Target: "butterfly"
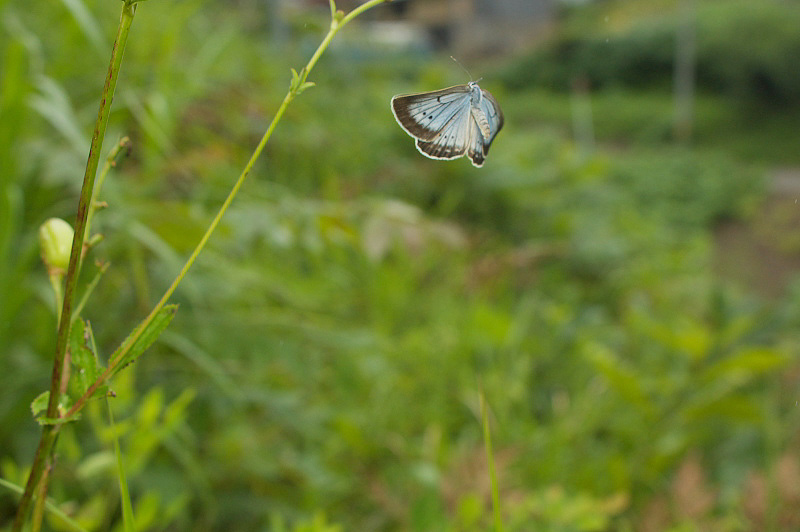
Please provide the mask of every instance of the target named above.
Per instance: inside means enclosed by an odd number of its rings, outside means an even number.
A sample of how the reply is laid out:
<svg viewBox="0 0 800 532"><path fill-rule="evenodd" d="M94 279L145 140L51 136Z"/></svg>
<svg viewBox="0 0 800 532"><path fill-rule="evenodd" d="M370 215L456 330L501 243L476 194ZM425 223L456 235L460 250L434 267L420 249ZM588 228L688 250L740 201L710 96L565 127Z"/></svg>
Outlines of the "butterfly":
<svg viewBox="0 0 800 532"><path fill-rule="evenodd" d="M423 155L435 159L456 159L466 154L477 168L482 166L488 153L491 143L504 124L504 116L497 102L489 92L480 88L476 82L471 81L467 84L459 85L431 92L394 96L391 101L391 108L396 120L409 135L415 138L417 148Z"/></svg>

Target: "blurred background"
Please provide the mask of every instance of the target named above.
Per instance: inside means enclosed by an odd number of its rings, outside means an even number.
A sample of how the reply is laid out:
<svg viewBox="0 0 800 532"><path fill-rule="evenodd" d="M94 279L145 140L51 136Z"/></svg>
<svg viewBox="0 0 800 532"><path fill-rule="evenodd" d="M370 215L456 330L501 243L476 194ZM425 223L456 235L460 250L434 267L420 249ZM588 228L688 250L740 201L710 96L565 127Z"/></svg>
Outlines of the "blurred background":
<svg viewBox="0 0 800 532"><path fill-rule="evenodd" d="M798 359L800 228L800 2L793 0L399 0L374 9L339 34L310 77L317 85L294 101L219 230L174 297L181 310L159 343L112 382L115 428L98 402L61 433L50 495L87 530L120 530L119 500L111 434L119 431L139 530L480 531L491 527L490 490L477 398L481 386L489 403L501 500L507 528L514 531L771 531L800 529L800 367ZM111 262L85 310L105 358L164 292L215 213L287 92L291 69L303 66L328 28L328 2L284 0L153 0L139 4L117 88L104 153L126 134L133 144L106 181L94 227L105 236L85 266L80 290L96 275L95 258ZM0 476L21 486L40 433L28 405L48 385L56 326L53 298L36 244L37 227L50 216L72 221L120 7L117 1L0 2ZM391 96L466 83L471 75L495 95L507 119L483 168L423 158L389 112ZM17 496L1 488L0 527L8 526ZM68 530L51 517L48 530Z"/></svg>

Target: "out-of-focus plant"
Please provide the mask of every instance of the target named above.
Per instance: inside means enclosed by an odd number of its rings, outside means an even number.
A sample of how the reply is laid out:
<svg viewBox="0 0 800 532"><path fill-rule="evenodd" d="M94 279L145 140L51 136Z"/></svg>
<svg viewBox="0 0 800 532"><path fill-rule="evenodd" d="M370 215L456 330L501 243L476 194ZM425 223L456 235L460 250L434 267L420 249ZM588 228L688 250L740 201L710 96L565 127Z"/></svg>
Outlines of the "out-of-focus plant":
<svg viewBox="0 0 800 532"><path fill-rule="evenodd" d="M591 11L597 18L583 17L584 24L563 27L562 32L546 46L540 48L510 67L504 76L508 84L516 88L531 86L568 89L576 77L585 77L595 89L619 86L670 88L674 71L676 40L679 36L680 10L666 10L661 5L653 7L650 16L631 17L630 12L649 9L631 1L629 8L624 2L612 7L600 6ZM800 39L794 30L800 22L800 8L795 4L772 0L756 3L739 0L726 0L721 2L698 3L695 16L697 84L700 90L732 96L748 104L781 110L788 105L797 105L796 95L800 90L800 78L792 60L800 50Z"/></svg>
<svg viewBox="0 0 800 532"><path fill-rule="evenodd" d="M289 104L300 94L315 84L307 80L309 74L338 32L361 13L387 0L368 0L347 14L337 9L334 0L330 0L331 20L329 31L307 64L298 72L293 69L289 90L245 168L233 186L229 195L174 281L146 318L137 326L110 357L107 369L100 365L91 327L77 316L76 294L81 266L88 247L97 240L90 236L90 225L94 211L99 206L97 194L110 165L98 177L97 171L113 98L131 26L140 0L123 0L121 15L89 152L68 261L65 255L67 230L63 223L53 222L43 225L40 231L43 258L48 268L57 301L61 306L50 390L33 401L32 410L43 428L41 437L13 525L13 531L21 531L26 522L31 504L36 500L33 517L33 529L38 530L41 525L57 436L63 424L75 420L88 401L105 396L108 392L107 381L126 366L132 363L160 336L174 316L177 306L166 304L204 247L247 177ZM70 393L66 393L70 381L70 365L77 370ZM127 509L124 528L129 529L134 525ZM121 480L124 507L126 486ZM86 294L91 293L95 283L87 285ZM108 160L113 161L115 151Z"/></svg>

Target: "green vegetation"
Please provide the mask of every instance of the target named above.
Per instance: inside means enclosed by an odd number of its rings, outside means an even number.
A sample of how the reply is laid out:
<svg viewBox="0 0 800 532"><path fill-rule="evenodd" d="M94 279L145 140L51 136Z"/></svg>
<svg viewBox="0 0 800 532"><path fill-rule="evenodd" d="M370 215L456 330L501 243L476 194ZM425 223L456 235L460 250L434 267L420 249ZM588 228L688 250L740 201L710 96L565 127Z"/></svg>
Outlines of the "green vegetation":
<svg viewBox="0 0 800 532"><path fill-rule="evenodd" d="M800 37L795 30L800 22L800 7L795 3L772 0L756 3L739 0L712 0L706 2L674 1L667 5L637 1L631 3L640 7L650 5L646 13L639 13L626 2L596 3L591 9L595 12L586 19L575 18L572 24L565 24L558 37L515 65L508 77L508 83L520 87L531 85L542 87L567 89L575 76L584 76L596 87L622 86L631 87L672 87L676 44L680 26L689 23L696 35L697 83L702 90L739 97L743 101L782 106L797 103L796 96L800 90L800 74L794 66L794 59L800 51ZM690 10L682 6L696 6ZM687 19L687 12L694 16Z"/></svg>
<svg viewBox="0 0 800 532"><path fill-rule="evenodd" d="M617 56L590 55L601 91L590 96L596 147L570 140L575 98L558 90L570 85L559 36L541 52L494 67L481 83L501 101L507 121L483 169L422 159L388 110L391 95L461 82L464 74L447 59L381 48L354 24L341 34L308 79L317 84L293 102L209 245L171 300L179 310L155 345L111 380L113 423L103 401L91 402L80 419L61 428L44 530L123 530L123 512L142 530L268 530L276 532L492 530L492 490L497 487L503 524L508 531L713 530L796 530L798 472L797 286L789 283L775 299L717 274L714 231L722 222L752 220L768 193L770 169L798 163L796 87L781 54L795 46L794 3L748 3L747 17L766 41L746 53L729 28L742 22L741 2L717 0L698 7L698 62L714 54L726 91L700 80L693 144L673 143L669 66L650 81L628 69L638 54L673 53L671 18L654 18L644 2L602 3L570 11L562 30L576 46L597 51L608 38ZM77 358L99 353L101 366L170 284L217 211L281 102L296 67L305 63L327 30L326 11L299 12L289 21L290 39L272 31L258 4L151 0L140 5L125 55L103 155L125 134L132 140L105 181L92 225L103 236L82 268L78 297L104 268L69 342ZM97 0L59 3L37 12L14 0L0 4L6 36L0 43L0 342L0 526L9 526L41 432L29 405L49 384L57 321L50 280L38 257L38 226L53 216L72 222L119 5ZM776 108L741 76L762 65L786 100ZM608 15L615 30L591 32ZM486 457L486 424L491 427L492 461ZM650 2L650 9L675 10L671 2ZM774 236L791 250L796 237ZM86 374L71 383L85 390ZM481 414L481 389L489 411Z"/></svg>

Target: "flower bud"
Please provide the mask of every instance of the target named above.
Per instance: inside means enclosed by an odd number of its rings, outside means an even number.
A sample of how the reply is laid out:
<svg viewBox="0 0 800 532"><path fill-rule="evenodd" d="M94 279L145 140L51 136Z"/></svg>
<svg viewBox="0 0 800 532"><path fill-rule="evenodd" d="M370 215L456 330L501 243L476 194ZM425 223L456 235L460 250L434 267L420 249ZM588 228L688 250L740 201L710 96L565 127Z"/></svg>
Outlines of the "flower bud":
<svg viewBox="0 0 800 532"><path fill-rule="evenodd" d="M68 266L74 232L70 224L62 219L58 218L50 218L41 225L39 229L39 241L42 259L49 271L54 272L54 271L65 272Z"/></svg>

